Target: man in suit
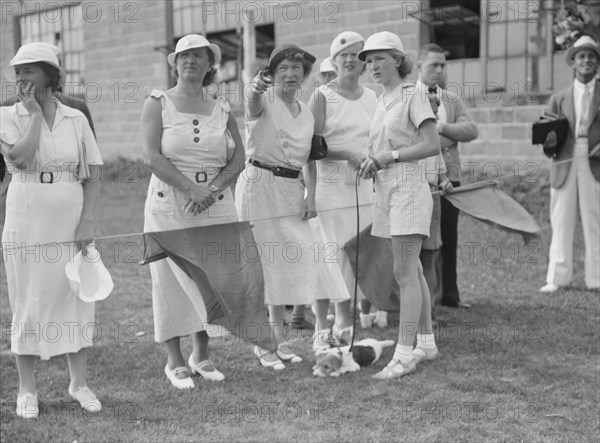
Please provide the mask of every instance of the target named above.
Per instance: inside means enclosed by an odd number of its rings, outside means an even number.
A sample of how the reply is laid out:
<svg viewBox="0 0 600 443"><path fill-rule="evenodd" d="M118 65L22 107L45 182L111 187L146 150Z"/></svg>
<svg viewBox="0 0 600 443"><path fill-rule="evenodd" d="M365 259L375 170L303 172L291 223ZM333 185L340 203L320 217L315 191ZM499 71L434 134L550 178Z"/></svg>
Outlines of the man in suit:
<svg viewBox="0 0 600 443"><path fill-rule="evenodd" d="M437 127L440 138L443 159L446 166L446 174L451 181L453 187L460 187L461 171L461 163L458 152L458 142L468 142L478 137L478 131L475 122L471 120L462 101L456 94L443 89L443 83L445 76L446 59L444 50L436 44L429 44L421 48L416 65L419 71L419 81L423 83L430 94L436 94L440 102L437 113L438 120ZM459 210L442 197L440 204L441 208L441 237L440 260L436 260L437 273L433 270L433 274L441 275L441 297L436 302L444 306L455 308L469 306L461 302L457 282L456 268L457 264L457 245L458 241L457 228ZM438 285L431 283L434 287Z"/></svg>
<svg viewBox="0 0 600 443"><path fill-rule="evenodd" d="M539 291L551 294L571 282L573 273L573 244L577 205L579 201L585 245L585 282L588 289L600 289L600 88L597 76L600 57L600 47L590 36L583 36L576 41L566 54L566 63L574 68L575 78L571 86L553 95L550 99L548 110L568 119L569 129L565 140L558 144L555 132L550 132L544 144L544 150L553 160L550 177L551 191L550 212L552 235L546 284Z"/></svg>
<svg viewBox="0 0 600 443"><path fill-rule="evenodd" d="M4 223L6 206L6 196L10 179L10 171L8 171L3 157L0 153L0 234ZM55 94L59 101L66 106L80 110L84 114L88 121L91 129L95 134L94 128L90 111L85 101L81 98L64 94L60 88ZM15 95L0 104L0 106L12 106L20 99ZM59 56L59 48L50 44L46 44Z"/></svg>

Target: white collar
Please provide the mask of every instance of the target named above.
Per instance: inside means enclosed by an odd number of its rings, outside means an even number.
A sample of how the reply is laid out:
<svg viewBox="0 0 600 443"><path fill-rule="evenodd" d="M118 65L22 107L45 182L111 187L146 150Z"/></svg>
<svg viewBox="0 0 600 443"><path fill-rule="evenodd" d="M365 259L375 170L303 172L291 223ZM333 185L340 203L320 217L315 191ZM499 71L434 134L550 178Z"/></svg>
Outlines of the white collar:
<svg viewBox="0 0 600 443"><path fill-rule="evenodd" d="M584 93L586 86L589 91L593 94L596 82L596 78L594 76L591 81L585 84L584 84L577 79L574 79L574 87L580 91Z"/></svg>
<svg viewBox="0 0 600 443"><path fill-rule="evenodd" d="M80 111L77 110L64 105L59 101L57 99L57 116L61 116L65 118L74 118L78 116ZM16 102L16 109L19 116L26 116L30 114L21 102ZM54 118L57 120L59 119Z"/></svg>

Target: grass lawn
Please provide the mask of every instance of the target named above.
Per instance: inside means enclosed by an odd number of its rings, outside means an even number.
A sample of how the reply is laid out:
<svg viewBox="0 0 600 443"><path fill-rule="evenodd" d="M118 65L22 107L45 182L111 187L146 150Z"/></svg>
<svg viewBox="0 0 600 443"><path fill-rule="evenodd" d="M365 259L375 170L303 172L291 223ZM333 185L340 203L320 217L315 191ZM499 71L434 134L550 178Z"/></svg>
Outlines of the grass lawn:
<svg viewBox="0 0 600 443"><path fill-rule="evenodd" d="M140 237L123 237L101 241L104 260L116 283L112 296L96 305L97 343L89 352L89 384L105 407L99 415L84 414L67 394L69 380L66 358L59 357L35 364L41 413L37 421L24 421L13 415L18 387L17 371L9 350L11 318L3 270L0 281L2 334L0 344L0 436L3 442L78 441L343 441L596 441L600 434L599 311L600 293L585 290L583 279L583 241L580 228L576 232L576 270L573 286L549 296L538 292L545 279L550 231L548 212L549 189L546 175L536 175L530 183L510 182L503 188L521 202L541 224L543 235L537 247L524 247L521 239L461 215L460 226L459 284L462 301L473 304L470 310L435 309L440 359L420 365L415 375L382 383L369 378L389 361L394 350L388 348L377 365L336 379L312 377L311 333L288 332L305 361L279 373L261 367L251 353L251 347L230 335L211 339L211 358L227 378L223 383L210 383L196 378L196 390L183 392L171 387L163 373L167 353L153 339L150 269L136 264L142 253ZM133 175L131 165L122 165L117 176L105 175L99 212L98 235L140 232L148 177ZM358 330L358 337L397 338L397 316L392 315L389 329ZM190 340L183 340L184 356L191 350Z"/></svg>

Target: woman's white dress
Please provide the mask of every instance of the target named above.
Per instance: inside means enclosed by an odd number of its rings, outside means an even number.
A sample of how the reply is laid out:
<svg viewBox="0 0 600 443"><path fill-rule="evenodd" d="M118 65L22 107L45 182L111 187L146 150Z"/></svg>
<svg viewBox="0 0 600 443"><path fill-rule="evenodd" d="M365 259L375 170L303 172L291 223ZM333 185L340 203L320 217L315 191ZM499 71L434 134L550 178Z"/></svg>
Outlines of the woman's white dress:
<svg viewBox="0 0 600 443"><path fill-rule="evenodd" d="M236 190L236 205L241 219L250 221L254 225L253 232L261 257L265 286L265 303L269 305L308 304L312 302L317 268L312 247L312 236L308 222L302 220L305 187L302 175L295 179L276 176L271 172L248 163L239 178ZM262 97L264 108L262 114L254 120L246 119L246 158L256 160L263 164L298 170L307 162L314 126L314 119L310 110L299 101L301 112L294 118L283 102L270 89Z"/></svg>
<svg viewBox="0 0 600 443"><path fill-rule="evenodd" d="M83 187L76 178L80 150L85 146L88 164L102 165L102 161L97 144L86 117L80 111L58 103L53 126L50 130L44 119L41 126L40 143L33 163L22 171L8 161L7 166L13 175L8 190L6 208L6 218L2 235L3 259L7 278L9 301L12 313L12 322L10 326L11 351L18 355L36 355L43 359L67 353L74 353L93 344L98 332L94 319L94 304L81 301L72 290L65 273L65 266L78 251L73 241L83 206ZM30 114L20 102L10 107L2 107L0 133L3 142L13 145L24 136L30 121Z"/></svg>
<svg viewBox="0 0 600 443"><path fill-rule="evenodd" d="M313 299L329 299L333 301L341 301L349 299L354 289L354 274L348 257L343 247L350 240L356 236L356 170L344 160L331 160L326 158L317 162L318 171L316 193L317 218L311 220L316 248L319 252L318 283ZM369 131L377 103L376 93L370 89L365 88L360 98L355 100L345 98L336 92L335 88L324 84L317 89L325 99L325 118L322 135L327 142L329 154L342 154L355 153L367 156ZM372 221L373 182L358 179L358 190L359 212L360 217L359 230L363 231ZM359 294L362 298L362 291L358 287Z"/></svg>
<svg viewBox="0 0 600 443"><path fill-rule="evenodd" d="M226 132L230 107L224 100L218 99L211 115L178 112L174 103L163 91L153 90L151 96L160 100L162 108L162 135L161 146L162 154L182 173L195 182L210 183L227 161L228 154L234 147ZM193 282L171 259L167 258L149 264L152 278L152 291L155 337L156 342L162 342L175 337L185 336L206 329L207 314L200 292ZM224 198L217 201L205 211L196 215L182 211L188 200L185 194L152 175L149 185L144 214L144 232L153 232L229 223L238 221L231 190L227 188L222 194Z"/></svg>

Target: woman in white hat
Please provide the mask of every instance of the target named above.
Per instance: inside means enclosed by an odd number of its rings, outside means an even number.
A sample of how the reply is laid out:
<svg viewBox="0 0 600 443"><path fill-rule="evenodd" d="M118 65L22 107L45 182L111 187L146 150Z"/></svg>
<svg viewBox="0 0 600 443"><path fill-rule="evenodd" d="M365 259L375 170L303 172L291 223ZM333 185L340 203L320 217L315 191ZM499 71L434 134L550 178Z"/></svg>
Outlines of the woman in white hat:
<svg viewBox="0 0 600 443"><path fill-rule="evenodd" d="M261 71L250 84L245 98L246 110L246 157L248 162L236 188L236 204L243 219L251 221L254 226L253 232L260 251L265 283L265 302L268 306L273 336L278 345L275 353L255 346L254 352L262 365L281 371L286 367L281 361L301 362L302 358L296 355L283 337L284 305L305 305L311 303L316 266L313 253L310 249L312 236L307 220L316 216L314 197L314 179L307 169L303 181L302 170L309 157L314 124L312 113L298 98L301 93L301 85L310 73L316 58L294 44L283 44L274 49L270 57L266 75Z"/></svg>
<svg viewBox="0 0 600 443"><path fill-rule="evenodd" d="M350 292L354 287L354 276L346 253L340 248L356 235L356 227L348 221L356 217L355 181L358 168L367 155L367 147L370 124L376 108L377 98L375 92L359 84L359 79L364 70L365 63L357 58L364 45L364 38L356 32L346 31L336 36L330 47L330 59L338 77L326 85L320 86L314 93L309 102L309 106L315 118L315 133L324 137L328 147L328 157L317 162L318 181L316 189L316 203L320 216L311 221L316 240L324 254L329 252L328 259L318 267L318 280L313 307L316 315L316 322L314 346L320 346L325 343L327 328L327 311L330 300L336 302L335 326L338 332L351 325L350 308ZM371 223L373 192L370 183L359 181L359 197L361 230Z"/></svg>
<svg viewBox="0 0 600 443"><path fill-rule="evenodd" d="M359 55L360 59L366 61L367 69L375 82L383 86L384 92L378 99L377 109L371 125L369 140L369 157L360 166L361 176L366 179L375 178L376 200L374 206L372 236L391 237L394 260L394 273L399 286L400 306L399 338L392 361L380 372L373 376L377 379L386 379L404 376L416 371L416 360L431 359L437 354L431 319L431 299L420 263L419 255L423 239L429 235L433 203L428 183L420 165L420 160L440 153L440 142L437 134L435 116L428 101L427 92L404 80L413 67L405 54L400 37L390 32L380 32L369 37ZM412 349L417 338L417 349Z"/></svg>
<svg viewBox="0 0 600 443"><path fill-rule="evenodd" d="M200 35L190 34L180 39L175 50L167 58L177 79L177 85L167 91L153 90L144 105L141 120L143 137L142 141L145 160L153 172L147 193L144 228L146 232L170 230L234 222L238 220L230 188L243 168L243 147L235 120L231 114L229 104L223 99L213 99L205 87L212 83L221 55L219 47ZM209 361L206 308L193 281L170 259L164 259L150 264L152 287L155 341L165 343L168 357L164 372L171 384L180 389L195 388L190 374L199 373L205 380L222 381L225 376ZM193 351L187 360L183 357L180 346L180 336L193 336Z"/></svg>
<svg viewBox="0 0 600 443"><path fill-rule="evenodd" d="M31 43L21 47L5 70L5 75L11 80L16 81L19 99L13 106L1 108L1 150L14 175L8 189L6 219L2 236L10 305L13 313L12 323L15 327L11 339L11 350L15 354L20 381L16 415L27 418L38 416L38 408L34 369L35 355L45 360L57 355L67 354L71 382L67 392L88 411L99 411L102 405L86 384L86 350L93 343L87 326L94 323L94 304L83 302L72 291L65 273L65 266L74 255L73 245L86 246L94 236L94 211L99 193L99 169L102 162L96 141L86 117L79 111L65 106L56 99L54 93L64 82L65 74L54 51L44 44Z"/></svg>

